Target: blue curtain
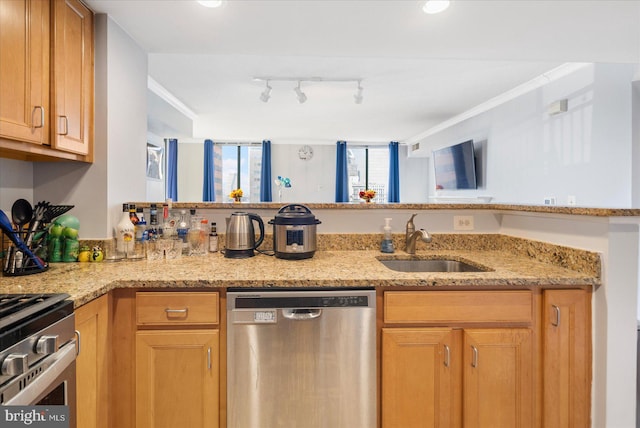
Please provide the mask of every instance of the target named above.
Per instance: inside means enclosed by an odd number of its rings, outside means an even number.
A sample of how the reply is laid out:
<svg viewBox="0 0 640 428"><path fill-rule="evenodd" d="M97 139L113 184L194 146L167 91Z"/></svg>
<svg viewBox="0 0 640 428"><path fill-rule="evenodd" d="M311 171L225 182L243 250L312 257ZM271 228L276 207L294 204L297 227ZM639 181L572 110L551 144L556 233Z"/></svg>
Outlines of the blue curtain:
<svg viewBox="0 0 640 428"><path fill-rule="evenodd" d="M166 197L170 198L174 201L178 201L177 176L178 148L178 139L168 139L168 154L167 167L168 171L167 176L167 180Z"/></svg>
<svg viewBox="0 0 640 428"><path fill-rule="evenodd" d="M260 202L272 202L271 156L271 142L268 140L263 140L262 145L262 164L261 168L260 191Z"/></svg>
<svg viewBox="0 0 640 428"><path fill-rule="evenodd" d="M337 144L336 169L336 179L335 202L349 202L348 174L347 145L346 141L338 141Z"/></svg>
<svg viewBox="0 0 640 428"><path fill-rule="evenodd" d="M203 177L203 202L215 201L215 189L214 174L215 170L214 159L213 140L207 139L204 143L204 154Z"/></svg>
<svg viewBox="0 0 640 428"><path fill-rule="evenodd" d="M389 170L389 180L388 203L400 203L399 171L399 142L389 142L389 157L390 161Z"/></svg>

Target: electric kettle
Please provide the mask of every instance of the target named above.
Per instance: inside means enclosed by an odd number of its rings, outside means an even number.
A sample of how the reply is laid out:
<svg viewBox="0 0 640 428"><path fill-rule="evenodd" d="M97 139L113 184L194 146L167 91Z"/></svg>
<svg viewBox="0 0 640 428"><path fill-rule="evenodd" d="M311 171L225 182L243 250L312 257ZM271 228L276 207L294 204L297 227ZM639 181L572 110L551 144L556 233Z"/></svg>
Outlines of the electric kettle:
<svg viewBox="0 0 640 428"><path fill-rule="evenodd" d="M223 255L228 258L245 258L254 256L254 250L263 242L265 230L263 221L257 214L242 212L233 212L228 220L226 232L226 247ZM256 240L253 222L257 222L259 227L260 235L256 243Z"/></svg>

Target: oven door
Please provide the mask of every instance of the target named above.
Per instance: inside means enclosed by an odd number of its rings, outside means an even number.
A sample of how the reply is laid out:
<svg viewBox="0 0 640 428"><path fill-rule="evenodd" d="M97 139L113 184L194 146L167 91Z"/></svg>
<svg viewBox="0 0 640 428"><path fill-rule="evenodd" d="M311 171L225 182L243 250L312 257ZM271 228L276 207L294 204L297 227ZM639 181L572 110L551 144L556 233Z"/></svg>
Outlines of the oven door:
<svg viewBox="0 0 640 428"><path fill-rule="evenodd" d="M54 354L42 360L34 366L29 368L29 372L14 381L21 382L23 386L20 392L3 404L24 406L39 405L47 406L60 405L68 406L69 412L69 428L76 428L76 384L75 361L77 353L76 340L69 341ZM29 380L29 373L39 373L38 375Z"/></svg>

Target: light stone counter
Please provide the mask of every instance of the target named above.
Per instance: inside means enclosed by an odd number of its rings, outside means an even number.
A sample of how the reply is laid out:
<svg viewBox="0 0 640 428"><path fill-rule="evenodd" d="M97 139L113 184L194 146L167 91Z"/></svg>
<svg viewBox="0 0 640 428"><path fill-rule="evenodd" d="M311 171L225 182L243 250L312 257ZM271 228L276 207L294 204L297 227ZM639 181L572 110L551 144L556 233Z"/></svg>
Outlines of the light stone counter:
<svg viewBox="0 0 640 428"><path fill-rule="evenodd" d="M424 258L448 257L465 261L492 269L486 272L444 273L404 273L391 270L378 262L377 257L390 256L373 249L373 245L358 244L362 249L337 250L320 248L312 258L303 260L286 260L260 254L248 259L229 259L218 253L197 257L184 257L178 260L105 262L99 263L53 263L48 271L39 274L17 277L0 277L0 293L68 293L78 307L116 288L211 288L234 287L323 287L403 286L471 288L480 287L502 288L506 287L525 288L541 286L561 287L600 286L599 258L597 254L531 241L507 239L498 236L478 248L443 237L434 237L433 249L417 251L417 257ZM391 256L399 258L411 257L401 250Z"/></svg>

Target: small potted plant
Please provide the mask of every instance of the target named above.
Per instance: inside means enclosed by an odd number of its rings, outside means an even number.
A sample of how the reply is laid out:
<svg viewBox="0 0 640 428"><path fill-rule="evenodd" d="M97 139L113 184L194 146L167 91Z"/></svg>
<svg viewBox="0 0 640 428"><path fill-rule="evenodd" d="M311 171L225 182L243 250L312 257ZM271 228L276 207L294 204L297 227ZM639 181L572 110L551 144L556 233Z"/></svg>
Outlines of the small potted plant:
<svg viewBox="0 0 640 428"><path fill-rule="evenodd" d="M365 200L367 202L365 203L370 203L372 199L374 199L376 194L377 193L373 190L366 189L368 190L361 191L359 192L359 196L360 198Z"/></svg>
<svg viewBox="0 0 640 428"><path fill-rule="evenodd" d="M243 195L243 193L242 189L238 188L239 189L235 189L230 192L229 197L235 201L236 202L241 202L241 199Z"/></svg>

